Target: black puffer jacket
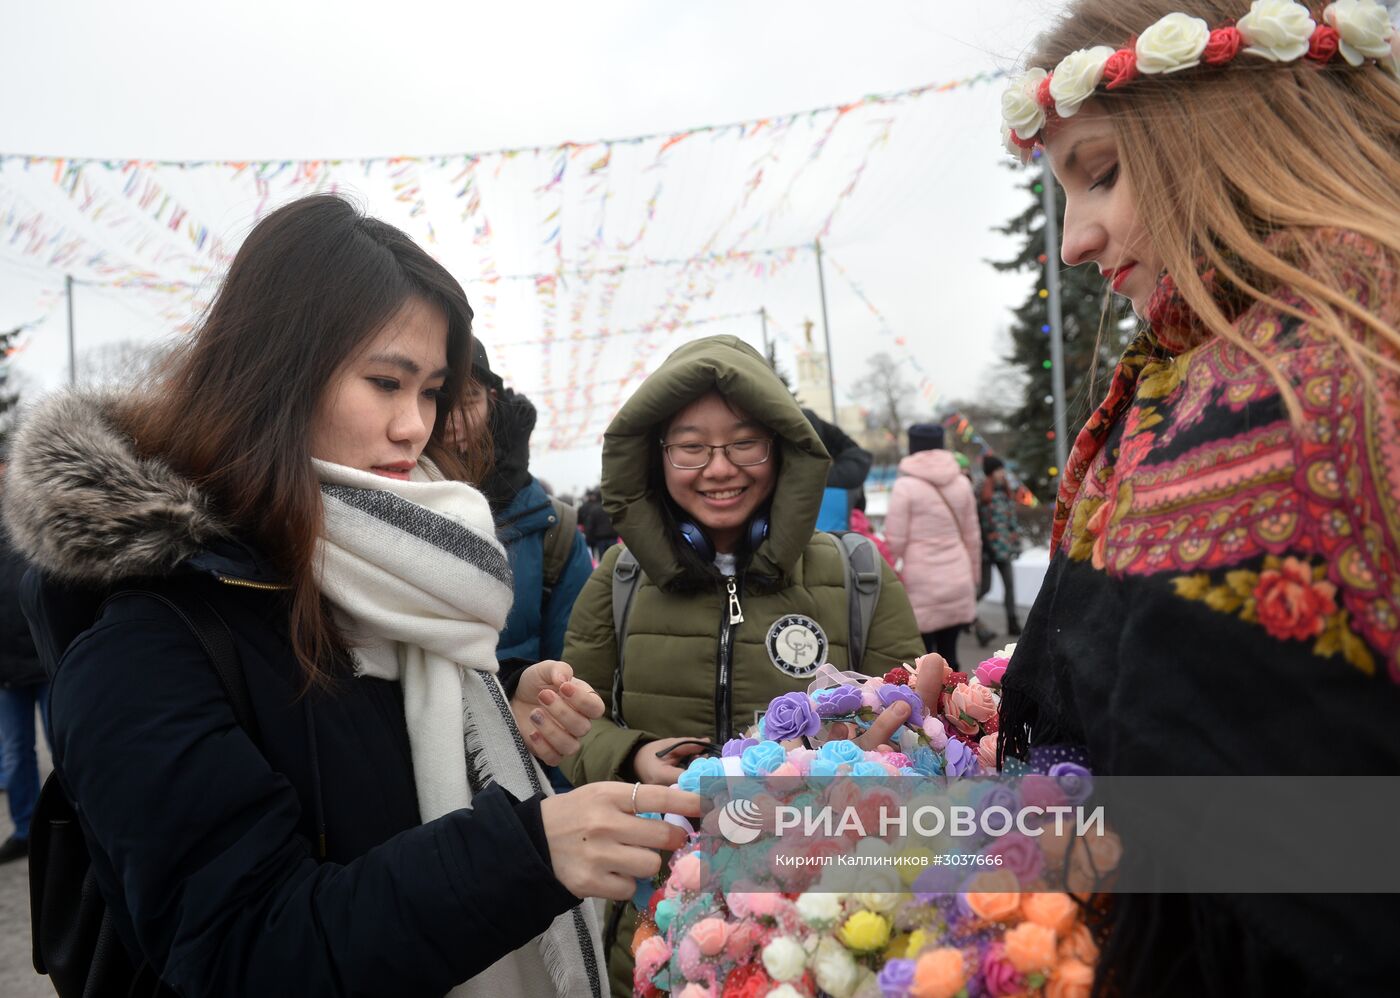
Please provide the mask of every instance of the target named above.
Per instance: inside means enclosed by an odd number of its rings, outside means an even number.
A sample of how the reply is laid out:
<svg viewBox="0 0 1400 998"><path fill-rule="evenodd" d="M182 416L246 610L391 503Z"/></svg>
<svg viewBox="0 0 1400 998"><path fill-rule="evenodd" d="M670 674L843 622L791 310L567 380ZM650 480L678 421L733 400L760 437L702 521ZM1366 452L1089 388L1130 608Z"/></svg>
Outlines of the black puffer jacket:
<svg viewBox="0 0 1400 998"><path fill-rule="evenodd" d="M304 696L288 640L286 594L257 553L224 536L199 492L160 465L136 460L99 398L68 397L37 411L20 435L11 468L6 510L17 543L43 571L26 581L42 655L59 657L52 689L55 765L81 816L100 883L126 946L182 995L441 995L547 929L553 918L579 903L552 875L537 799L519 803L495 785L474 796L474 807L420 825L400 685L348 675ZM234 633L261 736L257 745L237 723L207 657L187 627L157 600L137 595L110 595L153 575L176 578L209 600ZM323 833L327 857L318 862L316 842Z"/></svg>
<svg viewBox="0 0 1400 998"><path fill-rule="evenodd" d="M32 686L43 683L47 677L37 655L21 605L20 592L21 581L28 566L23 557L12 547L4 533L0 530L0 687L13 688Z"/></svg>

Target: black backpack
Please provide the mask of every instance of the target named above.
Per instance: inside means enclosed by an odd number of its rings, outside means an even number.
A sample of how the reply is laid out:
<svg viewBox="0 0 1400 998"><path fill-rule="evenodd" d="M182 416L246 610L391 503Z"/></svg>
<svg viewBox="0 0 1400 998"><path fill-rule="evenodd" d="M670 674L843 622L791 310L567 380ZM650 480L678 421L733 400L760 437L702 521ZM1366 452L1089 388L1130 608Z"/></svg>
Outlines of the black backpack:
<svg viewBox="0 0 1400 998"><path fill-rule="evenodd" d="M60 998L96 998L100 996L172 996L148 964L134 967L96 882L88 846L78 820L78 811L62 784L56 771L45 780L32 818L29 863L33 964L38 973L48 975ZM106 597L97 609L124 595L143 595L159 600L176 613L192 631L209 657L239 724L257 741L257 726L236 646L228 626L207 601L185 589L159 584L154 588L125 588ZM52 670L68 642L47 629L47 615L30 613L37 644L50 653L44 657ZM31 575L26 596L44 601L43 585Z"/></svg>

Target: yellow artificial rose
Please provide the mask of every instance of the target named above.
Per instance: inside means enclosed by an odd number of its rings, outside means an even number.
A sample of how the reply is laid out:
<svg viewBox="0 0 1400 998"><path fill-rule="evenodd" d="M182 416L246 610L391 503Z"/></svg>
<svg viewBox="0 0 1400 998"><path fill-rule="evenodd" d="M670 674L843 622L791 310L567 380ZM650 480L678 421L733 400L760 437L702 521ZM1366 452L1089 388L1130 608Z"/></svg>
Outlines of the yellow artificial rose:
<svg viewBox="0 0 1400 998"><path fill-rule="evenodd" d="M881 949L890 941L891 923L887 918L870 911L859 911L848 917L841 930L841 939L846 946L858 952L869 952Z"/></svg>

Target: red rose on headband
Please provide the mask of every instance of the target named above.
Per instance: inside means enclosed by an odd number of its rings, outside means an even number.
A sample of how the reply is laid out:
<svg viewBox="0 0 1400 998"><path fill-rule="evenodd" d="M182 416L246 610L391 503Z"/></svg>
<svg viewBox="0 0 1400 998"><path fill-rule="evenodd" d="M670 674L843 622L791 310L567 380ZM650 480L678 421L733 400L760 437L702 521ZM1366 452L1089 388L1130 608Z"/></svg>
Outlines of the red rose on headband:
<svg viewBox="0 0 1400 998"><path fill-rule="evenodd" d="M1050 92L1050 87L1052 76L1047 75L1040 83L1036 91L1036 102L1040 107L1048 112L1053 111L1055 104Z"/></svg>
<svg viewBox="0 0 1400 998"><path fill-rule="evenodd" d="M1338 52L1340 38L1337 30L1326 24L1318 25L1311 36L1309 49L1305 57L1309 60L1321 64L1329 62Z"/></svg>
<svg viewBox="0 0 1400 998"><path fill-rule="evenodd" d="M1202 58L1206 64L1216 66L1225 64L1234 59L1242 45L1243 40L1238 30L1233 27L1223 27L1211 31Z"/></svg>
<svg viewBox="0 0 1400 998"><path fill-rule="evenodd" d="M1132 81L1138 76L1135 46L1131 44L1127 47L1119 50L1109 57L1105 63L1101 82L1111 91Z"/></svg>

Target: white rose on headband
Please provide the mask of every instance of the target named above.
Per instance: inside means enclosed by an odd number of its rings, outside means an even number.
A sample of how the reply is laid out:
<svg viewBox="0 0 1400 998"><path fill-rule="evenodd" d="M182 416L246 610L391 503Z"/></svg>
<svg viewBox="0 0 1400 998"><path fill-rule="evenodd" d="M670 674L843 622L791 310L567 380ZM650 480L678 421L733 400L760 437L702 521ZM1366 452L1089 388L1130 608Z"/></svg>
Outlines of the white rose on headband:
<svg viewBox="0 0 1400 998"><path fill-rule="evenodd" d="M1004 124L1025 142L1033 139L1045 125L1046 115L1037 100L1037 90L1048 74L1044 69L1035 68L1030 70L1014 81L1003 94L1001 103Z"/></svg>
<svg viewBox="0 0 1400 998"><path fill-rule="evenodd" d="M1062 117L1068 118L1077 113L1082 103L1092 95L1102 78L1105 64L1116 50L1108 46L1098 46L1093 48L1075 51L1061 61L1056 67L1050 83L1050 94L1055 103L1057 113Z"/></svg>
<svg viewBox="0 0 1400 998"><path fill-rule="evenodd" d="M1197 66L1208 42L1210 32L1207 21L1178 12L1174 12L1163 17L1143 32L1136 43L1137 69L1142 74L1165 74Z"/></svg>
<svg viewBox="0 0 1400 998"><path fill-rule="evenodd" d="M1383 59L1392 55L1391 40L1395 29L1390 23L1385 8L1375 0L1337 0L1324 8L1323 20L1338 32L1340 38L1339 51L1351 66L1360 66L1366 58Z"/></svg>
<svg viewBox="0 0 1400 998"><path fill-rule="evenodd" d="M1307 8L1291 0L1254 0L1248 13L1238 20L1236 27L1246 45L1244 51L1276 62L1290 62L1300 58L1308 52L1311 37L1316 25Z"/></svg>

